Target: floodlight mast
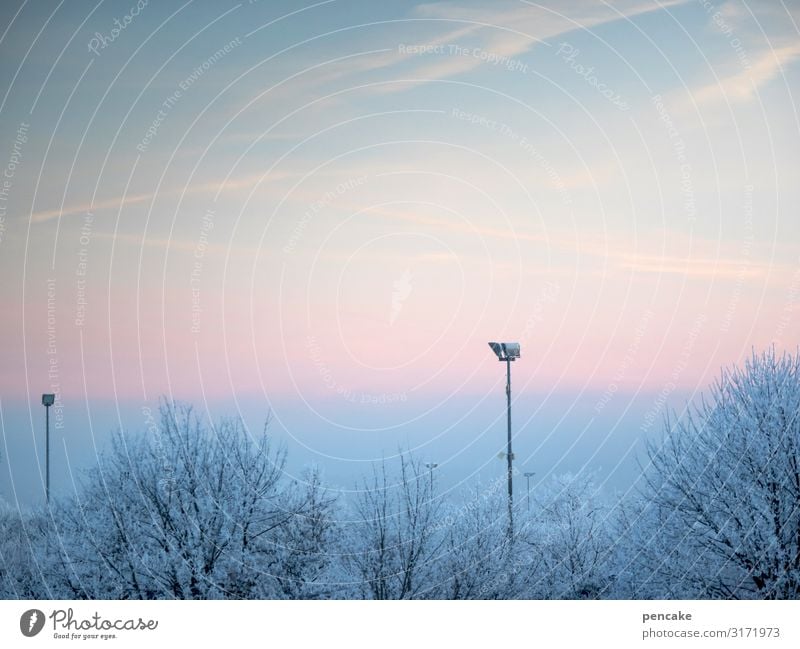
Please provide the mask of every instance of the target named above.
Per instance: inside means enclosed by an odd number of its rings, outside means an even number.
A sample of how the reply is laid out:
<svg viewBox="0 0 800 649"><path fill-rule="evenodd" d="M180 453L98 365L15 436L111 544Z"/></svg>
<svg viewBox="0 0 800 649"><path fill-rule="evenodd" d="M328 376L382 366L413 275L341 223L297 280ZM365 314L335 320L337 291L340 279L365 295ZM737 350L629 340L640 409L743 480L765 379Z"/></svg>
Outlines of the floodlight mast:
<svg viewBox="0 0 800 649"><path fill-rule="evenodd" d="M50 500L50 446L49 423L49 409L55 402L55 394L42 394L42 403L45 407L46 413L46 501L49 506Z"/></svg>
<svg viewBox="0 0 800 649"><path fill-rule="evenodd" d="M520 343L505 343L489 342L489 346L497 356L499 361L506 363L507 377L506 391L507 401L507 472L508 494L508 531L509 541L513 541L513 460L511 426L511 374L510 363L520 357Z"/></svg>

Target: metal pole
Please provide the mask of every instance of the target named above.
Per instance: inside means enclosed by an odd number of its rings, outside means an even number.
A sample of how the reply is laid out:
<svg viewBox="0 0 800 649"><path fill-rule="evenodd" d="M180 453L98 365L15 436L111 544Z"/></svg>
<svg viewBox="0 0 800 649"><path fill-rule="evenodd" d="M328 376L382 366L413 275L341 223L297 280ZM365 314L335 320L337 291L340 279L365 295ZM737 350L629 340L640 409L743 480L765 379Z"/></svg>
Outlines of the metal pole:
<svg viewBox="0 0 800 649"><path fill-rule="evenodd" d="M512 447L511 424L511 372L510 367L511 359L507 357L507 384L506 388L507 396L507 442L508 490L509 540L513 540L513 473L512 464L513 460Z"/></svg>
<svg viewBox="0 0 800 649"><path fill-rule="evenodd" d="M49 506L50 488L50 449L49 436L49 406L45 406L46 410L46 501Z"/></svg>
<svg viewBox="0 0 800 649"><path fill-rule="evenodd" d="M429 463L425 463L425 466L429 469L430 475L430 481L431 495L433 492L433 470L438 467L438 463L435 463L431 462Z"/></svg>
<svg viewBox="0 0 800 649"><path fill-rule="evenodd" d="M527 510L529 513L530 509L530 474L526 474L527 488Z"/></svg>

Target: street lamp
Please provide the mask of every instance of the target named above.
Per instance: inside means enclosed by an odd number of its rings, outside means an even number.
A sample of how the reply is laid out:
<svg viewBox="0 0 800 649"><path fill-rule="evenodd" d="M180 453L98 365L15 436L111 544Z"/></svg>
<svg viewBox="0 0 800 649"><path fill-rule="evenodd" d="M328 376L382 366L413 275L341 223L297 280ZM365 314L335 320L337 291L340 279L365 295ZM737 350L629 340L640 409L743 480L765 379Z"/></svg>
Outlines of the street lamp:
<svg viewBox="0 0 800 649"><path fill-rule="evenodd" d="M520 343L506 343L488 342L489 346L497 356L499 361L507 363L507 382L506 386L507 406L507 470L508 492L509 540L513 540L513 470L512 465L514 457L512 451L511 422L511 372L510 368L511 362L520 357Z"/></svg>
<svg viewBox="0 0 800 649"><path fill-rule="evenodd" d="M42 394L42 405L44 405L46 410L46 500L49 505L50 491L50 446L49 423L49 407L53 405L55 400L55 394Z"/></svg>
<svg viewBox="0 0 800 649"><path fill-rule="evenodd" d="M426 464L425 462L425 467L429 469L430 473L430 477L431 489L432 491L433 485L433 470L438 467L438 463L431 462L427 462Z"/></svg>
<svg viewBox="0 0 800 649"><path fill-rule="evenodd" d="M527 485L527 511L530 511L530 479L535 476L535 472L525 472L524 475L526 477Z"/></svg>

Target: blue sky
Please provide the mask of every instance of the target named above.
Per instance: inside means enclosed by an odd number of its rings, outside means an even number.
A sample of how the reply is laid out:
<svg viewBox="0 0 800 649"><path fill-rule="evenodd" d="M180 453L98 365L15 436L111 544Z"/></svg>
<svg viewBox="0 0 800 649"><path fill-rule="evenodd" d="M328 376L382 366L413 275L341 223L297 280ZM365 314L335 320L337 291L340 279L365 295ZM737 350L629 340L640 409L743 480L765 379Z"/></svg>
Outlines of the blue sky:
<svg viewBox="0 0 800 649"><path fill-rule="evenodd" d="M795 350L800 273L797 181L800 132L795 100L800 52L798 2L504 2L136 3L126 0L82 6L71 3L4 3L0 11L0 164L8 182L0 199L0 340L0 390L6 458L0 496L35 501L40 482L41 392L59 393L59 489L72 488L66 466L87 466L112 428L143 429L142 410L164 395L192 401L211 413L241 413L254 427L271 408L275 433L290 444L295 469L310 461L326 466L335 482L346 484L367 462L407 445L439 461L452 484L501 470L503 376L485 344L490 339L520 339L524 357L515 367L519 414L518 443L529 465L560 471L599 465L612 485L628 485L634 474L631 445L650 431L646 413L681 407L725 367L768 345Z"/></svg>

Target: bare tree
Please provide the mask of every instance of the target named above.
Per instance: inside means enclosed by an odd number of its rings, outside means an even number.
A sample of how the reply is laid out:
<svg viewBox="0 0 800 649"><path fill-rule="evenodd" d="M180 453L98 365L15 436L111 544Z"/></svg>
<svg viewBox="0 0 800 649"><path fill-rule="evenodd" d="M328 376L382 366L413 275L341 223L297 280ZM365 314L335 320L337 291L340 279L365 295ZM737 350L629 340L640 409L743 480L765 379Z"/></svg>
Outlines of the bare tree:
<svg viewBox="0 0 800 649"><path fill-rule="evenodd" d="M337 528L334 507L336 500L323 485L320 474L317 470L309 470L302 481L295 481L287 490L287 509L292 512L291 518L278 528L270 543L260 554L263 561L275 575L283 597L294 599L313 599L337 597L332 570L332 549Z"/></svg>
<svg viewBox="0 0 800 649"><path fill-rule="evenodd" d="M22 511L11 507L0 497L0 599L54 599L68 594L50 587L48 583L50 577L47 564L43 559L45 555L47 528L47 519L42 511Z"/></svg>
<svg viewBox="0 0 800 649"><path fill-rule="evenodd" d="M592 599L601 597L608 588L611 580L609 554L612 543L609 532L610 522L610 509L602 500L590 474L564 475L555 477L537 493L527 535L523 539L537 570L528 576L528 596L537 598Z"/></svg>
<svg viewBox="0 0 800 649"><path fill-rule="evenodd" d="M507 599L515 596L513 585L520 583L513 576L519 566L513 564L512 550L517 546L508 542L508 520L505 475L501 480L490 486L477 485L472 493L467 493L458 507L450 506L436 524L444 531L444 540L438 560L433 592L438 599ZM523 520L517 527L518 534L525 524Z"/></svg>
<svg viewBox="0 0 800 649"><path fill-rule="evenodd" d="M52 537L65 585L73 597L136 598L235 598L288 596L281 582L286 559L292 558L294 577L301 580L291 527L296 524L296 517L309 513L307 500L283 488L284 451L272 451L265 432L258 440L252 440L239 419L227 419L214 426L206 427L189 407L163 403L159 431L143 436L115 435L111 452L100 460L98 467L91 472L78 501L59 508L57 531Z"/></svg>
<svg viewBox="0 0 800 649"><path fill-rule="evenodd" d="M662 544L666 539L671 550L652 565L654 574L682 585L681 596L740 598L797 598L800 594L800 379L800 354L779 356L772 350L751 357L743 367L724 372L711 388L711 395L684 418L667 422L667 435L660 444L650 443L647 498L652 511L649 518L658 525L647 536Z"/></svg>
<svg viewBox="0 0 800 649"><path fill-rule="evenodd" d="M400 477L393 483L388 476L385 463L373 468L372 481L365 481L355 504L355 520L348 531L346 548L343 555L345 570L355 582L360 595L377 599L402 599L424 597L431 584L431 577L434 572L433 561L442 542L436 526L440 505L435 495L435 479L432 471L424 469L419 460L400 453Z"/></svg>

